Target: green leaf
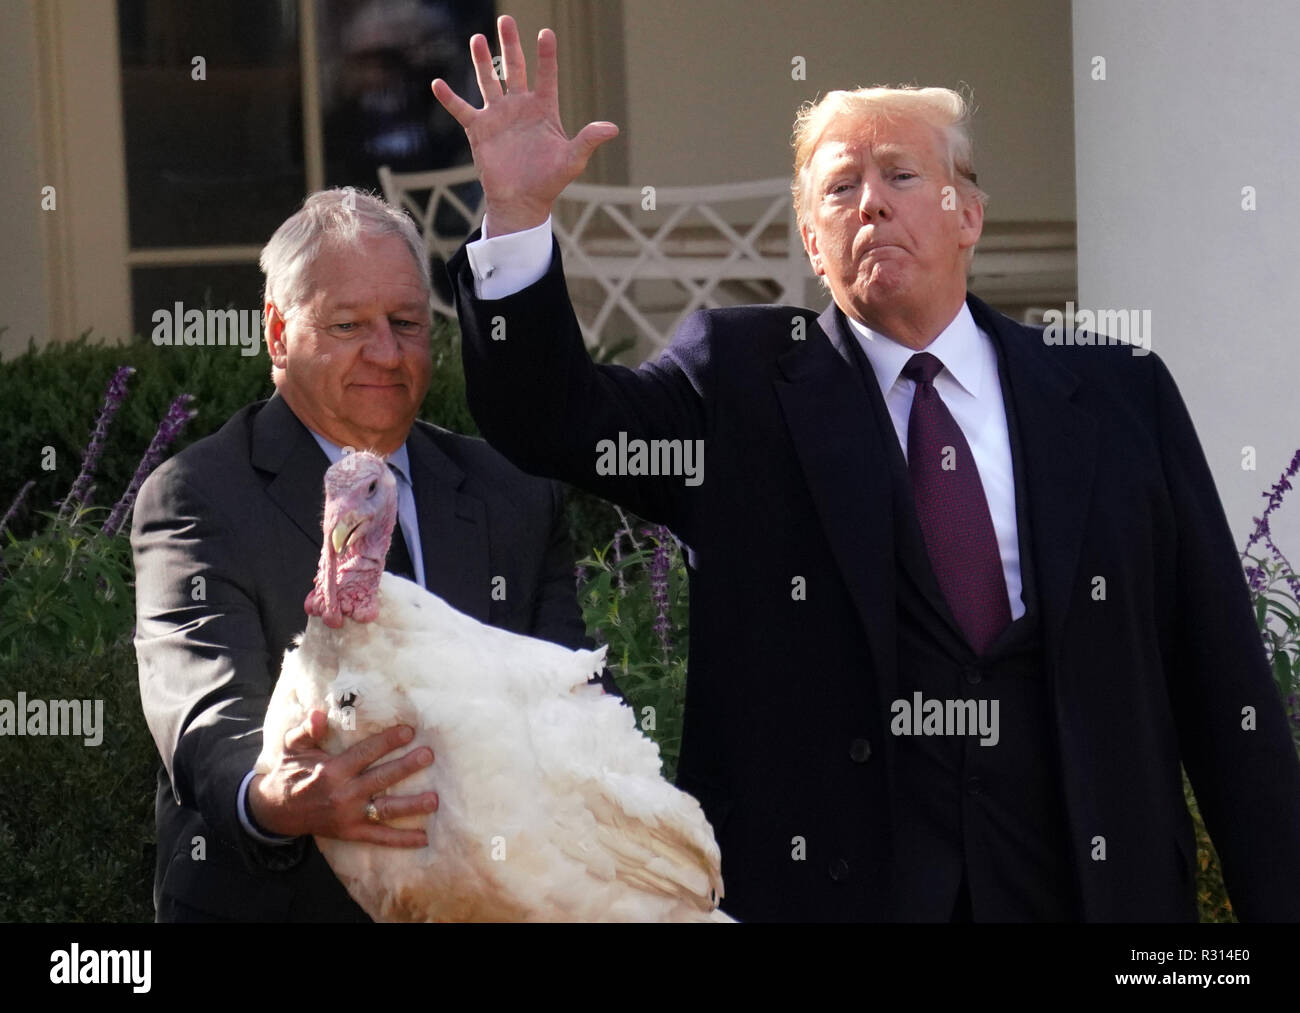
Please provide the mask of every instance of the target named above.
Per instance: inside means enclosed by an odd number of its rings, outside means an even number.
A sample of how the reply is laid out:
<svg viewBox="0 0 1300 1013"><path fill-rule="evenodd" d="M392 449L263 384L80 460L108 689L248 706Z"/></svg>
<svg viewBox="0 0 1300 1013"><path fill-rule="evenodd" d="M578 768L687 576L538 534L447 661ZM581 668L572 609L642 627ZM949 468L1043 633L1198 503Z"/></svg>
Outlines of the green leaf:
<svg viewBox="0 0 1300 1013"><path fill-rule="evenodd" d="M1290 658L1285 651L1279 651L1274 655L1272 666L1274 678L1280 694L1285 698L1290 695L1293 690L1292 683L1292 667Z"/></svg>

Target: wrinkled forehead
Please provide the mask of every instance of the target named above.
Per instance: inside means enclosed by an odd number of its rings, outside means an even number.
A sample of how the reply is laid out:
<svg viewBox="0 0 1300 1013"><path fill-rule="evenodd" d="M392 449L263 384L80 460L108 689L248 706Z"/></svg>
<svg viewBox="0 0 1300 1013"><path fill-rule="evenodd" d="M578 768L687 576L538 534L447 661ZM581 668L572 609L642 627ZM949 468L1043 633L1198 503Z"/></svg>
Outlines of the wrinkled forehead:
<svg viewBox="0 0 1300 1013"><path fill-rule="evenodd" d="M307 302L326 309L353 309L380 302L387 311L405 310L414 312L427 308L428 294L417 262L411 250L399 236L364 233L353 238L334 237L321 244L313 259L304 264Z"/></svg>
<svg viewBox="0 0 1300 1013"><path fill-rule="evenodd" d="M940 159L942 137L939 129L922 119L891 116L859 114L855 116L841 116L827 124L819 136L809 164L814 176L840 163L873 161L878 164L905 158L931 163Z"/></svg>

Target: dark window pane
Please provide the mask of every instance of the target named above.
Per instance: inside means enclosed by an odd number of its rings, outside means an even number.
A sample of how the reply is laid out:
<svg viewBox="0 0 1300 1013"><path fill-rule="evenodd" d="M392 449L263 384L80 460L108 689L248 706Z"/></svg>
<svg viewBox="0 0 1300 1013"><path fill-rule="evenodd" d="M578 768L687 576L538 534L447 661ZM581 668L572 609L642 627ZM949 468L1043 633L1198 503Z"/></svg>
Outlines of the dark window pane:
<svg viewBox="0 0 1300 1013"><path fill-rule="evenodd" d="M156 325L153 314L162 309L175 319L177 302L182 306L181 317L187 310L232 309L251 312L260 318L263 278L256 264L191 267L134 268L131 272L133 304L133 331L147 340L152 338ZM231 354L238 355L243 351L231 348ZM259 326L258 347L263 346Z"/></svg>
<svg viewBox="0 0 1300 1013"><path fill-rule="evenodd" d="M297 12L295 0L196 0L182 4L161 0L118 0L130 238L132 248L265 243L275 228L300 205L305 189ZM193 80L195 57L203 57L206 80Z"/></svg>
<svg viewBox="0 0 1300 1013"><path fill-rule="evenodd" d="M319 0L318 38L327 184L378 190L377 167L387 164L396 171L420 171L468 164L472 159L463 130L432 96L430 81L442 76L457 92L477 105L479 95L468 50L468 38L479 32L495 40L493 0Z"/></svg>

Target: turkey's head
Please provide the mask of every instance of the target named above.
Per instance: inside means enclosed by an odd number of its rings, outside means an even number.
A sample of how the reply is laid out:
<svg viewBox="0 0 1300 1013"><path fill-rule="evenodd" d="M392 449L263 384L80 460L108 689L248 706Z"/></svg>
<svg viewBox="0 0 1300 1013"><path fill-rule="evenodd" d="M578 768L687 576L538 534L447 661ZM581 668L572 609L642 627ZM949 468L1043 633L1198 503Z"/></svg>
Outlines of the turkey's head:
<svg viewBox="0 0 1300 1013"><path fill-rule="evenodd" d="M397 514L397 485L383 457L367 451L353 451L331 466L325 474L325 497L322 552L315 585L303 604L308 615L319 616L330 628L341 628L347 615L360 622L371 622L379 615L378 591Z"/></svg>

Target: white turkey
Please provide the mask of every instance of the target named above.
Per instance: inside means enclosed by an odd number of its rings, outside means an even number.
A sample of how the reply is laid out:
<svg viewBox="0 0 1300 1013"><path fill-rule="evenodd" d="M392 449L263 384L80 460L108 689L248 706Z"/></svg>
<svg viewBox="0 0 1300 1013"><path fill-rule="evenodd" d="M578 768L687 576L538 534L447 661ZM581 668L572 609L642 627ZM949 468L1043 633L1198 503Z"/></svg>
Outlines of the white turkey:
<svg viewBox="0 0 1300 1013"><path fill-rule="evenodd" d="M587 681L602 670L604 651L575 650L482 624L419 586L382 570L397 513L397 485L383 458L361 450L348 454L326 471L323 549L315 586L306 601L307 627L287 654L267 712L258 772L269 772L288 732L313 708L328 712L329 731L321 747L334 756L367 736L402 722L417 729L412 743L384 757L390 760L422 746L432 747L436 761L389 790L397 795L437 791L440 806L433 814L394 819L389 826L426 829L428 847L411 849L316 837L321 852L356 902L376 921L731 921L716 905L723 892L718 844L698 802L662 779L657 746L638 730L632 709Z"/></svg>

